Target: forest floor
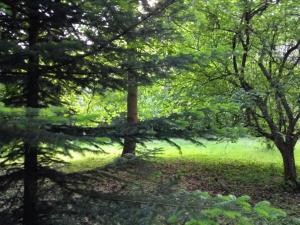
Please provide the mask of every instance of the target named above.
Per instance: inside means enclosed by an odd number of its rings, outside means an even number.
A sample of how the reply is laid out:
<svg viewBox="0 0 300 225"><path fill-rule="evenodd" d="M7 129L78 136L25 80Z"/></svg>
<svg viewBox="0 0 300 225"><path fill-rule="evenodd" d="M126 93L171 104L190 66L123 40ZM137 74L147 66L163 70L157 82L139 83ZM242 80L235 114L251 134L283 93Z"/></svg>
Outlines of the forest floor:
<svg viewBox="0 0 300 225"><path fill-rule="evenodd" d="M300 193L294 193L290 191L283 185L282 166L280 155L275 149L266 149L265 144L261 140L255 139L243 138L235 143L225 142L215 142L203 141L203 145L199 146L180 140L176 141L181 147L180 151L174 147L161 142L153 142L148 145L152 148L164 148L163 152L154 158L148 160L118 159L121 149L117 146L112 146L106 147L107 154L100 155L88 154L84 156L75 153L71 159L67 159L71 164L64 168L64 172L71 174L84 174L92 177L96 177L100 174L108 174L106 178L90 184L96 190L114 193L120 192L129 194L138 191L149 193L156 191L159 187L163 193L164 187L168 187L165 191L184 189L190 191L197 190L206 191L212 194L232 194L237 196L246 195L250 195L253 202L267 200L277 207L285 209L291 215L300 215ZM299 166L300 160L300 150L298 146L296 152L296 160ZM297 172L300 174L299 167ZM113 175L111 178L109 174Z"/></svg>

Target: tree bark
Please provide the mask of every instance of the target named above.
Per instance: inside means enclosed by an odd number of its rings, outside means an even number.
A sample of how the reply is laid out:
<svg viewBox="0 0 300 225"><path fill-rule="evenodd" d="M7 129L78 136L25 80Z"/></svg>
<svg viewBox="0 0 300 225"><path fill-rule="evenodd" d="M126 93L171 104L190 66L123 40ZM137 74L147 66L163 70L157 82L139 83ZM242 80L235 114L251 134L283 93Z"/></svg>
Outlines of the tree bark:
<svg viewBox="0 0 300 225"><path fill-rule="evenodd" d="M129 126L135 126L138 121L138 107L137 103L138 91L137 83L135 77L128 75L128 81L127 100L127 122ZM131 138L125 138L124 143L124 145L122 155L123 156L130 153L131 154L135 154L136 146L136 141Z"/></svg>
<svg viewBox="0 0 300 225"><path fill-rule="evenodd" d="M282 156L283 161L284 173L284 178L286 183L294 188L299 188L299 185L297 181L297 173L295 160L294 151L295 144L286 143L282 142L278 143L275 142L276 145L280 152Z"/></svg>
<svg viewBox="0 0 300 225"><path fill-rule="evenodd" d="M24 207L24 211L23 224L26 225L36 225L37 223L36 205L37 201L37 187L38 189L37 180L37 149L33 147L28 143L25 143L24 146L25 155L24 160Z"/></svg>
<svg viewBox="0 0 300 225"><path fill-rule="evenodd" d="M281 154L283 159L284 171L284 175L285 181L290 182L293 184L297 184L297 174L295 160L294 154L294 150L293 148L291 149L285 149L285 151L281 151Z"/></svg>

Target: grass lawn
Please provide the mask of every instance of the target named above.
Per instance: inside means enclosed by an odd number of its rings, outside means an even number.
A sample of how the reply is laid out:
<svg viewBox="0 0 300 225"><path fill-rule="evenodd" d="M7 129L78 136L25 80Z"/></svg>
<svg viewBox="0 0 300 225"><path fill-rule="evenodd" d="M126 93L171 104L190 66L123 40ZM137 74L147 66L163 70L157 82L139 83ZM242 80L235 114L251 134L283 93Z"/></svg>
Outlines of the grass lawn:
<svg viewBox="0 0 300 225"><path fill-rule="evenodd" d="M241 138L236 143L224 141L221 142L202 140L203 145L198 145L182 140L175 140L176 143L181 146L181 150L179 150L174 146L172 146L165 142L156 141L147 144L148 147L153 148L162 148L163 152L157 155L156 161L186 161L203 164L237 163L253 165L257 164L262 166L277 167L282 167L282 159L279 152L275 149L271 150L266 149L265 144L260 139L246 138ZM99 154L87 153L84 155L77 153L72 154L72 157L63 158L71 164L63 170L67 172L75 172L85 170L89 170L104 166L110 163L120 155L122 150L121 146L117 145L103 147L107 153L105 154L101 153ZM300 146L297 146L295 151L296 155L296 163L300 164Z"/></svg>
<svg viewBox="0 0 300 225"><path fill-rule="evenodd" d="M176 188L191 190L196 190L207 191L212 194L233 194L238 196L246 194L252 197L253 201L269 200L273 204L286 210L293 215L300 215L300 194L291 193L286 191L286 187L283 184L281 156L277 150L267 150L265 144L259 139L243 138L234 143L224 141L220 142L202 140L203 145L196 145L183 140L175 140L181 147L181 152L175 147L163 142L150 142L147 146L151 148L161 148L165 150L150 161L150 167L147 163L143 165L132 166L129 173L122 169L113 172L114 176L128 180L133 186L140 185L145 189L149 189L149 192L165 182L166 183L173 177L177 179ZM91 171L93 175L98 173L104 166L111 165L120 155L122 148L117 145L103 147L107 154L96 154L88 153L85 155L73 154L71 158L64 158L71 163L62 170L68 173L87 172ZM296 147L296 161L299 166L300 161L300 146ZM136 187L126 186L129 190ZM106 186L112 181L106 181ZM300 174L300 167L297 172Z"/></svg>

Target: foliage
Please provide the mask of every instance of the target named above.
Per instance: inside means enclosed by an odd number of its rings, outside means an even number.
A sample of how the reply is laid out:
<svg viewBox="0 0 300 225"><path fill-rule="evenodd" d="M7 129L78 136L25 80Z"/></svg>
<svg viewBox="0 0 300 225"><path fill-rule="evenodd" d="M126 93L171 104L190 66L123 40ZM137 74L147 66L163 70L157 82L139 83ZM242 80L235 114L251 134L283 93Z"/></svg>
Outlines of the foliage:
<svg viewBox="0 0 300 225"><path fill-rule="evenodd" d="M184 115L173 115L167 118L158 118L150 120L145 120L134 127L130 127L124 122L118 125L90 127L76 126L78 124L87 123L94 120L95 115L83 114L70 115L67 110L60 107L56 107L41 109L8 107L0 106L0 123L1 137L0 142L2 146L0 154L2 159L1 164L3 166L11 161L16 161L20 162L22 158L22 151L20 151L21 139L31 143L38 139L40 142L40 148L39 153L42 163L44 156L47 160L44 162L51 162L51 157L53 157L53 162L57 162L56 156L61 155L70 155L69 151L79 151L104 152L101 146L111 144L115 142L122 144L125 137L132 137L139 143L143 145L146 141L155 140L165 140L179 148L170 138L176 138L185 137L193 142L198 143L194 138L199 137L211 131L207 129L201 123L195 124L191 127L192 124L188 122ZM11 142L15 144L8 145ZM46 150L53 149L50 151Z"/></svg>
<svg viewBox="0 0 300 225"><path fill-rule="evenodd" d="M188 11L194 16L182 24L178 28L185 34L185 39L183 51L189 51L198 62L191 67L191 72L183 78L187 81L191 81L195 91L200 90L199 93L206 93L210 96L219 96L232 104L229 108L238 107L238 116L241 120L242 126L247 127L257 136L262 136L272 141L282 154L285 165L285 179L297 185L297 178L294 160L294 147L300 135L299 128L299 109L297 88L299 80L296 76L299 72L299 26L295 25L300 21L295 11L299 10L299 1L227 1L192 2ZM231 118L235 113L231 110L234 114L230 113L229 121L235 121Z"/></svg>
<svg viewBox="0 0 300 225"><path fill-rule="evenodd" d="M276 224L280 225L287 224L300 224L299 219L289 216L282 210L271 206L269 202L263 201L253 205L249 202L251 197L247 196L236 197L232 195L226 196L220 195L212 196L205 192L198 191L190 192L181 191L164 197L160 196L155 198L133 198L124 196L118 201L103 201L101 202L96 199L92 200L92 207L88 211L84 210L84 205L88 203L88 199L82 198L80 204L74 202L70 206L74 212L83 213L87 222L95 224L102 224L103 221L106 224L142 224L169 225L173 224L196 225L200 225L235 224L246 225L263 224L261 225ZM76 213L72 216L67 215L56 217L55 224L81 224L84 219L77 218Z"/></svg>

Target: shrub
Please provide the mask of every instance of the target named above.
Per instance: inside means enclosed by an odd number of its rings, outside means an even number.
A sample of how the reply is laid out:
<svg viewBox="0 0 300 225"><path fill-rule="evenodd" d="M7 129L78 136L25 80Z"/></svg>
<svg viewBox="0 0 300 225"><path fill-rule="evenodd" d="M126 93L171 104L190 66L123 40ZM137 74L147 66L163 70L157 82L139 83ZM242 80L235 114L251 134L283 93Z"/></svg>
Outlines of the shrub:
<svg viewBox="0 0 300 225"><path fill-rule="evenodd" d="M99 199L95 199L83 201L82 199L72 206L72 224L81 224L80 219L84 215L90 221L89 224L100 224L145 225L216 225L220 224L227 225L285 225L300 224L300 220L296 218L288 216L286 212L278 208L273 207L269 202L265 201L259 202L253 206L250 202L250 197L246 196L236 197L232 195L225 196L221 195L212 196L205 192L196 191L192 192L181 191L167 196L161 196L157 195L155 199L151 198L137 199L131 198L124 201L104 201ZM59 221L66 222L66 218L70 221L71 217L66 214L66 217ZM78 219L74 218L74 211L78 211Z"/></svg>

